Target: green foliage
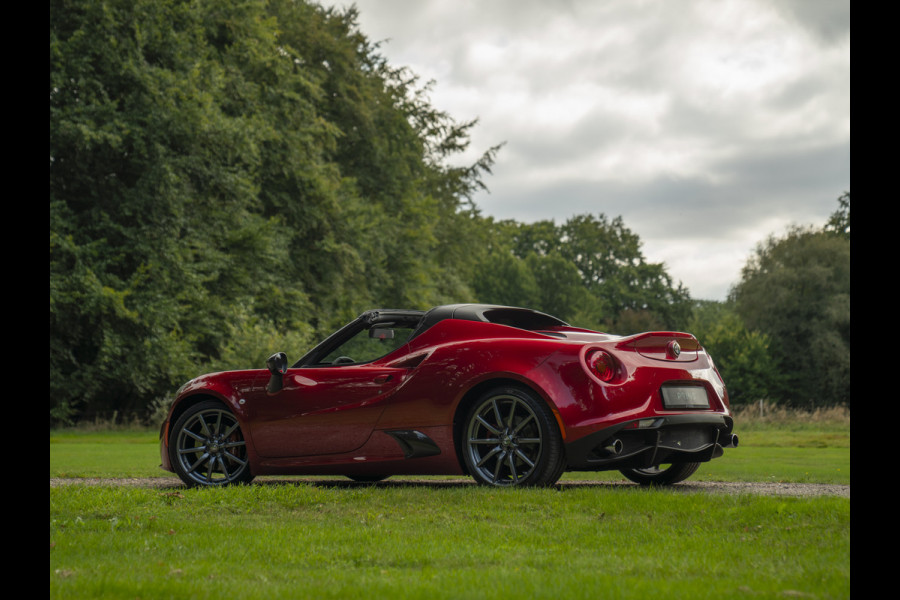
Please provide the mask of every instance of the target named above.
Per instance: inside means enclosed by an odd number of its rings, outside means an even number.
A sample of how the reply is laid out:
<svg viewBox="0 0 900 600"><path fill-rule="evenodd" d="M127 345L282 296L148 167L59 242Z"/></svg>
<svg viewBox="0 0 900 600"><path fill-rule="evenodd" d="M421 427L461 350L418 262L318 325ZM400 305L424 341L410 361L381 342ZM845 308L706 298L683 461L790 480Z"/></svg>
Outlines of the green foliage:
<svg viewBox="0 0 900 600"><path fill-rule="evenodd" d="M514 306L523 306L543 309L544 307L537 303L540 293L537 281L528 264L519 258L501 250L494 250L489 253L477 267L474 286L477 297L487 303Z"/></svg>
<svg viewBox="0 0 900 600"><path fill-rule="evenodd" d="M443 159L467 147L470 123L459 124L427 105L426 91L406 72L391 68L357 29L355 8L343 12L295 1L159 2L147 0L53 0L50 9L50 233L51 421L63 422L113 410L142 411L158 394L207 369L261 366L260 357L283 348L299 355L312 340L374 305L420 307L473 296L467 283L475 264L465 248L479 235L479 220L469 200L492 163L496 147L468 168L446 166Z"/></svg>
<svg viewBox="0 0 900 600"><path fill-rule="evenodd" d="M848 190L838 198L839 207L830 217L825 226L825 230L850 240L850 193Z"/></svg>
<svg viewBox="0 0 900 600"><path fill-rule="evenodd" d="M769 337L760 331L747 329L731 304L711 301L698 301L695 306L689 329L700 341L713 358L727 386L731 404L738 405L772 397L783 385L784 375L772 356Z"/></svg>
<svg viewBox="0 0 900 600"><path fill-rule="evenodd" d="M490 250L483 259L474 280L475 293L483 301L535 307L579 326L623 334L659 329L684 328L691 311L689 293L680 284L675 287L662 264L646 262L641 251L639 238L624 225L620 216L610 221L604 214L574 216L559 226L549 220L528 224L506 221L492 224Z"/></svg>
<svg viewBox="0 0 900 600"><path fill-rule="evenodd" d="M846 237L822 230L793 227L781 238L772 237L760 244L742 272L742 279L733 289L730 296L738 313L748 328L762 332L770 339L772 354L779 370L785 377L779 390L770 390L779 401L803 405L850 404L850 252L849 229ZM849 195L847 195L847 221L849 225Z"/></svg>

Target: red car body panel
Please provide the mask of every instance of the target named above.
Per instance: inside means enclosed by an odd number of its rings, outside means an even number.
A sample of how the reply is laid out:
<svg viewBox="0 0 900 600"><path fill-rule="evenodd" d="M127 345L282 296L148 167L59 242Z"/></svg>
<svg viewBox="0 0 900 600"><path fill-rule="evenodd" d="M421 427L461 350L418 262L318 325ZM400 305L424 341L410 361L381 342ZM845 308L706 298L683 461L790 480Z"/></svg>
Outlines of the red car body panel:
<svg viewBox="0 0 900 600"><path fill-rule="evenodd" d="M467 472L461 453L462 420L475 395L498 384L524 387L548 406L555 418L572 468L603 470L629 464L598 458L596 447L606 432L622 431L630 436L654 419L654 428L666 423L712 423L712 438L703 447L720 445L720 435L731 435L732 424L726 388L711 359L692 335L678 332L658 332L619 337L556 324L534 331L491 322L447 317L412 335L412 339L381 358L361 364L298 364L284 371L280 389L270 392L266 385L278 375L267 369L214 373L191 380L179 392L161 432L162 468L173 471L170 434L176 420L193 404L205 399L217 399L236 417L245 439L250 472L254 475L277 474L387 475L400 474L461 474ZM674 385L703 388L710 406L667 411L660 390ZM611 379L603 382L588 366L587 357L598 349L611 355L616 369ZM710 450L707 460L722 453Z"/></svg>

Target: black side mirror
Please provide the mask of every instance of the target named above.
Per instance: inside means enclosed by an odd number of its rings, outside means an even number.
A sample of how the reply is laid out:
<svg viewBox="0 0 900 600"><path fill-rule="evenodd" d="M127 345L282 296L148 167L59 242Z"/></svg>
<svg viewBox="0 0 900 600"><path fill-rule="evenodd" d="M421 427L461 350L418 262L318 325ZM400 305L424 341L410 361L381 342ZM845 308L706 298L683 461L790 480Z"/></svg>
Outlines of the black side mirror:
<svg viewBox="0 0 900 600"><path fill-rule="evenodd" d="M267 368L272 373L266 389L268 393L273 394L279 391L283 388L283 377L287 370L287 358L285 352L278 352L269 357L266 362Z"/></svg>

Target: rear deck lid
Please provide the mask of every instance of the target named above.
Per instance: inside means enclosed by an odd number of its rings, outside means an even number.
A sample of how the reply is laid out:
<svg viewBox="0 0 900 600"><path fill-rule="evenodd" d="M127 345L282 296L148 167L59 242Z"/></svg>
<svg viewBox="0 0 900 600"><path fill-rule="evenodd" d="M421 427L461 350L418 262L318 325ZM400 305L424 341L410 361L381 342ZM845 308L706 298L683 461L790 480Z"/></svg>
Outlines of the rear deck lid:
<svg viewBox="0 0 900 600"><path fill-rule="evenodd" d="M656 360L674 362L689 362L697 360L701 346L693 335L681 332L647 332L624 338L617 346L623 348L632 348L642 356Z"/></svg>

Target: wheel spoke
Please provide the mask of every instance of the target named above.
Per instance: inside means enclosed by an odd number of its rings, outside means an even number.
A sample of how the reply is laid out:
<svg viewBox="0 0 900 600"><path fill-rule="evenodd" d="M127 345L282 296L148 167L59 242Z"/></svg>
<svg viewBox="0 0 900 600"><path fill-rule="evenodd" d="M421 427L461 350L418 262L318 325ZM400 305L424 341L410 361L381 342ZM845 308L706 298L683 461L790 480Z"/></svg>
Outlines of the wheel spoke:
<svg viewBox="0 0 900 600"><path fill-rule="evenodd" d="M187 471L189 474L194 472L197 468L199 466L210 456L208 453L204 453Z"/></svg>
<svg viewBox="0 0 900 600"><path fill-rule="evenodd" d="M515 466L515 456L513 452L509 452L507 455L507 459L509 466L511 478L515 483L518 479L518 477Z"/></svg>
<svg viewBox="0 0 900 600"><path fill-rule="evenodd" d="M239 427L239 423L235 422L222 436L223 439L226 439L230 437Z"/></svg>
<svg viewBox="0 0 900 600"><path fill-rule="evenodd" d="M242 466L246 465L247 463L246 461L228 452L223 453L230 459L235 462ZM224 465L224 460L223 463Z"/></svg>
<svg viewBox="0 0 900 600"><path fill-rule="evenodd" d="M501 431L490 424L479 414L476 418L482 425L492 433L499 436L501 433Z"/></svg>
<svg viewBox="0 0 900 600"><path fill-rule="evenodd" d="M221 455L218 459L223 474L226 480L230 480L231 476L228 470L228 462ZM227 452L226 455L227 457Z"/></svg>
<svg viewBox="0 0 900 600"><path fill-rule="evenodd" d="M517 448L514 453L524 462L528 465L529 469L534 468L535 463L530 460L522 451Z"/></svg>
<svg viewBox="0 0 900 600"><path fill-rule="evenodd" d="M518 401L514 400L510 404L510 409L508 418L506 426L511 428L513 425Z"/></svg>
<svg viewBox="0 0 900 600"><path fill-rule="evenodd" d="M197 416L200 426L201 424L201 429L206 438L212 437L212 435L205 420L203 412Z"/></svg>
<svg viewBox="0 0 900 600"><path fill-rule="evenodd" d="M494 470L492 480L493 483L497 483L499 475L506 454L505 452L497 459Z"/></svg>
<svg viewBox="0 0 900 600"><path fill-rule="evenodd" d="M205 444L207 438L203 436L201 436L185 428L184 433L190 437L200 442Z"/></svg>
<svg viewBox="0 0 900 600"><path fill-rule="evenodd" d="M477 467L481 467L492 457L496 454L501 451L500 446L496 446L476 464Z"/></svg>
<svg viewBox="0 0 900 600"><path fill-rule="evenodd" d="M516 434L521 430L524 425L528 423L532 420L534 419L534 415L530 414L526 417L526 418L519 422L519 424L514 428L513 433Z"/></svg>
<svg viewBox="0 0 900 600"><path fill-rule="evenodd" d="M504 426L498 403L496 397L492 402L493 409L497 424L502 429Z"/></svg>

